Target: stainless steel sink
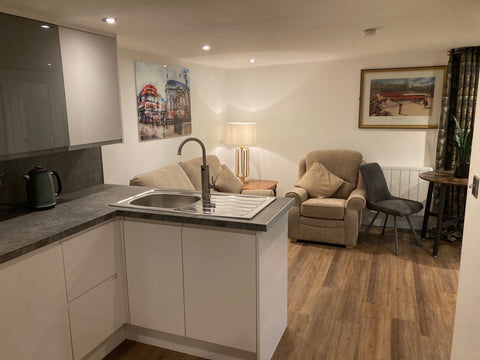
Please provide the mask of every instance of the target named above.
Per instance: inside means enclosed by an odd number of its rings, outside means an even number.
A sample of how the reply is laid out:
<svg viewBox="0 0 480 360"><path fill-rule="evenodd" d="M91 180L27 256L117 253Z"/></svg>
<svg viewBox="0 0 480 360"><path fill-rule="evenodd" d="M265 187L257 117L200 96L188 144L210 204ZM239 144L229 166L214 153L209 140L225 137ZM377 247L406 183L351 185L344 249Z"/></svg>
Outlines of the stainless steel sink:
<svg viewBox="0 0 480 360"><path fill-rule="evenodd" d="M151 193L135 199L129 202L129 204L134 205L146 207L167 208L181 208L192 204L202 199L198 196L188 195L175 194L163 193Z"/></svg>
<svg viewBox="0 0 480 360"><path fill-rule="evenodd" d="M156 210L199 215L216 216L234 218L251 219L276 199L271 197L248 195L241 195L221 193L212 193L211 198L211 203L215 203L215 207L206 209L203 206L200 192L153 189L128 198L112 204L111 206L130 208Z"/></svg>

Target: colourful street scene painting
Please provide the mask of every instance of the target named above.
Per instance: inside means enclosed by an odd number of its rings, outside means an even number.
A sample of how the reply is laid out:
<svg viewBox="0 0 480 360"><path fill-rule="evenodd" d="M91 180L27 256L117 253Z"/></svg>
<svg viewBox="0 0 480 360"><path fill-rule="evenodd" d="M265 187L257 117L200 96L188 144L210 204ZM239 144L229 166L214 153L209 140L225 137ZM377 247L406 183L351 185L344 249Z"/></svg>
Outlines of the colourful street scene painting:
<svg viewBox="0 0 480 360"><path fill-rule="evenodd" d="M431 116L434 101L435 85L436 77L430 77L399 78L385 79L370 79L369 116Z"/></svg>
<svg viewBox="0 0 480 360"><path fill-rule="evenodd" d="M188 135L192 132L191 117L190 76L189 69L170 66L139 61L135 61L136 92L137 98L138 130L140 142L144 141L168 138Z"/></svg>

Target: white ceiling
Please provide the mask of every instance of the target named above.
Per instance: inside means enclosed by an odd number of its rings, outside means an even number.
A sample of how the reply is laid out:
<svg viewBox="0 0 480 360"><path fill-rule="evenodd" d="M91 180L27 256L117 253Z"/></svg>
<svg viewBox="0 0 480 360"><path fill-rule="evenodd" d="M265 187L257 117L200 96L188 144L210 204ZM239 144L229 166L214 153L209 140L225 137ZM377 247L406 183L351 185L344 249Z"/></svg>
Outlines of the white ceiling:
<svg viewBox="0 0 480 360"><path fill-rule="evenodd" d="M480 0L262 0L46 0L0 0L0 11L100 33L117 35L121 46L206 65L229 68L253 66L247 62L252 57L257 60L254 66L322 61L376 54L438 49L480 45ZM118 23L112 27L101 21L106 15L118 18ZM377 28L377 36L363 37L362 30L373 27ZM213 49L207 52L200 49L207 42Z"/></svg>

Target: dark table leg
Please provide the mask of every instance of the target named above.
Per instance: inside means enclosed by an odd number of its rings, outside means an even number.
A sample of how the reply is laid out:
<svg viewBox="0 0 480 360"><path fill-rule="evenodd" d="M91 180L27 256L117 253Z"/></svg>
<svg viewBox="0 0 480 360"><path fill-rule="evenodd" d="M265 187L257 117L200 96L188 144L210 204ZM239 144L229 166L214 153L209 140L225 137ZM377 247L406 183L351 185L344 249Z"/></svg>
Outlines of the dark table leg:
<svg viewBox="0 0 480 360"><path fill-rule="evenodd" d="M427 231L429 217L430 213L432 197L434 188L434 182L430 182L429 184L427 196L425 209L423 222L421 234L421 237L425 239Z"/></svg>
<svg viewBox="0 0 480 360"><path fill-rule="evenodd" d="M439 207L437 215L437 232L434 244L433 251L433 257L437 257L438 256L438 252L441 235L442 229L442 225L444 209L445 207L446 193L448 185L444 184L440 184L440 196Z"/></svg>

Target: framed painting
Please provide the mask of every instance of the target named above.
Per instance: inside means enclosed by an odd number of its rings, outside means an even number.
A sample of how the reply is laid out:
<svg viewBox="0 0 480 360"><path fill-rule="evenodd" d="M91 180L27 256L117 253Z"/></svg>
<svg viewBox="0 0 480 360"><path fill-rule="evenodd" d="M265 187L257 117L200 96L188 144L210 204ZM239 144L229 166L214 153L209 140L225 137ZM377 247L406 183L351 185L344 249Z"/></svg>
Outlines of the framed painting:
<svg viewBox="0 0 480 360"><path fill-rule="evenodd" d="M444 79L446 71L446 66L381 69L362 69L361 74L360 105L359 114L359 128L386 128L417 129L438 128L441 106Z"/></svg>
<svg viewBox="0 0 480 360"><path fill-rule="evenodd" d="M152 140L183 136L191 134L192 128L191 109L190 86L190 70L185 68L172 67L165 65L150 63L142 61L135 61L135 71L137 106L138 132L140 142Z"/></svg>

